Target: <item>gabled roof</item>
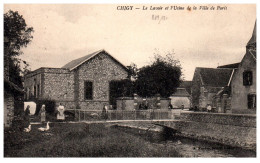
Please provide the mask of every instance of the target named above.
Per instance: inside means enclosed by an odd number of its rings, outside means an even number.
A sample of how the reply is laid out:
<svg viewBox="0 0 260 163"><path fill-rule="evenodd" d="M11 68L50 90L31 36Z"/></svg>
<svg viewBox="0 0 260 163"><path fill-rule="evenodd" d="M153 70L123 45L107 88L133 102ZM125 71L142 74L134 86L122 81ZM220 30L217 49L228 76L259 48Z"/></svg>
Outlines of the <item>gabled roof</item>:
<svg viewBox="0 0 260 163"><path fill-rule="evenodd" d="M232 74L233 70L232 68L203 68L200 67L196 68L198 71L202 81L202 83L204 86L219 87L223 87L228 85L230 78Z"/></svg>
<svg viewBox="0 0 260 163"><path fill-rule="evenodd" d="M180 88L186 88L191 87L192 83L192 81L182 81L182 82L179 87Z"/></svg>
<svg viewBox="0 0 260 163"><path fill-rule="evenodd" d="M249 53L252 55L255 60L256 60L256 50L250 49L249 48Z"/></svg>
<svg viewBox="0 0 260 163"><path fill-rule="evenodd" d="M236 63L225 65L219 66L216 68L238 68L238 67L240 63L240 62Z"/></svg>
<svg viewBox="0 0 260 163"><path fill-rule="evenodd" d="M255 44L256 42L256 21L254 27L253 31L252 36L248 43L247 42L247 46L252 45L250 44Z"/></svg>
<svg viewBox="0 0 260 163"><path fill-rule="evenodd" d="M116 62L125 69L128 70L125 66L109 54L109 53L102 49L102 50L97 51L93 53L87 55L77 59L73 60L62 67L62 68L66 68L67 69L72 70L76 68L82 64L88 61L96 56L101 53L104 53L114 60Z"/></svg>
<svg viewBox="0 0 260 163"><path fill-rule="evenodd" d="M185 88L188 93L191 94L191 91L192 81L184 81L180 84L179 88Z"/></svg>
<svg viewBox="0 0 260 163"><path fill-rule="evenodd" d="M177 88L176 92L173 94L172 95L172 96L183 97L188 97L191 95L187 92L186 88Z"/></svg>

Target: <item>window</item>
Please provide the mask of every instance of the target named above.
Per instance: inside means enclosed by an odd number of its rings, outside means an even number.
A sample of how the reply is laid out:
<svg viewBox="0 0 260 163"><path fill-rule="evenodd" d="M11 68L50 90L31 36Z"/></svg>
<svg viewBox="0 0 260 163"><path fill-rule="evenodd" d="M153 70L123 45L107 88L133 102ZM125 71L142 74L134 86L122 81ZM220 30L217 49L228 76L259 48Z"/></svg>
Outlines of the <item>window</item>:
<svg viewBox="0 0 260 163"><path fill-rule="evenodd" d="M38 83L37 88L37 97L39 97L40 93L40 85Z"/></svg>
<svg viewBox="0 0 260 163"><path fill-rule="evenodd" d="M253 79L252 71L244 71L243 74L243 84L244 86L248 86L252 85Z"/></svg>
<svg viewBox="0 0 260 163"><path fill-rule="evenodd" d="M85 99L90 100L94 99L93 98L93 82L89 81L85 81L85 87L84 85L85 95Z"/></svg>
<svg viewBox="0 0 260 163"><path fill-rule="evenodd" d="M36 86L34 86L34 92L33 96L36 97L37 96L36 91L37 93L36 88Z"/></svg>
<svg viewBox="0 0 260 163"><path fill-rule="evenodd" d="M256 109L256 94L248 94L248 109Z"/></svg>

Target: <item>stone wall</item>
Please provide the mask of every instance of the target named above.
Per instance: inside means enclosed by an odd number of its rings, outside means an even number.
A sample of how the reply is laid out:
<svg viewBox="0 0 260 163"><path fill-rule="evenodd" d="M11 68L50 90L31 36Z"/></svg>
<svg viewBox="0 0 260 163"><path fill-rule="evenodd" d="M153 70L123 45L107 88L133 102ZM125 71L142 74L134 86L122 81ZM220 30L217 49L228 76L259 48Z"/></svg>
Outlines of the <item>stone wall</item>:
<svg viewBox="0 0 260 163"><path fill-rule="evenodd" d="M192 103L192 107L199 107L200 102L199 104L200 97L199 99L201 92L200 94L201 85L201 81L199 71L198 69L195 69L194 75L192 81L192 85L191 89L192 95L191 93L192 98L191 99Z"/></svg>
<svg viewBox="0 0 260 163"><path fill-rule="evenodd" d="M26 75L25 78L24 86L26 93L26 98L27 100L29 95L37 99L50 99L60 101L74 101L74 74L68 70L67 69L51 68L40 68ZM35 92L39 92L39 96L36 95L34 90L36 87L37 91Z"/></svg>
<svg viewBox="0 0 260 163"><path fill-rule="evenodd" d="M117 110L135 110L134 107L134 98L129 97L127 98L118 98L116 102L117 106Z"/></svg>
<svg viewBox="0 0 260 163"><path fill-rule="evenodd" d="M25 94L24 92L25 98L23 99L27 100L31 97L36 97L35 92L34 90L35 88L40 90L36 90L39 91L39 97L37 97L38 98L40 97L41 98L43 93L42 92L43 88L42 79L43 69L38 69L40 70L36 70L36 71L25 76L24 86ZM37 85L40 85L40 87L38 88Z"/></svg>
<svg viewBox="0 0 260 163"><path fill-rule="evenodd" d="M65 101L63 102L70 101L74 101L74 74L72 73L46 73L46 72L43 74L44 78L43 84L44 86L43 93L43 97L48 99L52 99L58 101Z"/></svg>
<svg viewBox="0 0 260 163"><path fill-rule="evenodd" d="M256 127L256 116L252 115L239 115L219 113L201 113L192 112L188 113L181 113L181 120L188 121L193 121L206 123L210 123L226 125L230 125L246 127Z"/></svg>
<svg viewBox="0 0 260 163"><path fill-rule="evenodd" d="M12 125L12 121L14 117L14 96L6 92L4 92L4 127L10 127Z"/></svg>
<svg viewBox="0 0 260 163"><path fill-rule="evenodd" d="M170 99L166 98L162 98L158 96L156 97L143 98L135 94L135 96L133 97L122 97L117 99L117 110L135 110L156 109L168 110L170 108L168 108L171 101ZM146 104L147 108L144 108L140 109L141 104L142 105L145 106Z"/></svg>
<svg viewBox="0 0 260 163"><path fill-rule="evenodd" d="M237 71L234 75L231 84L231 111L234 113L242 113L255 114L257 110L253 109L248 109L248 105L247 96L251 93L256 94L256 61L252 56L248 50L242 61ZM243 72L248 70L252 71L253 75L253 82L251 86L244 86L243 83Z"/></svg>
<svg viewBox="0 0 260 163"><path fill-rule="evenodd" d="M75 71L78 71L78 82L78 91L76 90L74 91L78 92L78 96L79 104L81 109L102 109L104 105L109 103L109 82L113 80L117 80L126 79L128 75L127 71L120 65L113 60L112 58L107 55L103 53L101 53L96 56L87 62L79 66ZM93 82L93 99L91 100L86 100L84 96L84 83L85 81L89 81Z"/></svg>
<svg viewBox="0 0 260 163"><path fill-rule="evenodd" d="M155 122L169 127L170 127L179 131L182 136L189 137L194 139L205 140L213 142L221 143L227 145L238 147L246 148L252 150L256 150L256 116L252 115L246 115L224 114L202 113L181 113L180 120L160 122L161 121Z"/></svg>

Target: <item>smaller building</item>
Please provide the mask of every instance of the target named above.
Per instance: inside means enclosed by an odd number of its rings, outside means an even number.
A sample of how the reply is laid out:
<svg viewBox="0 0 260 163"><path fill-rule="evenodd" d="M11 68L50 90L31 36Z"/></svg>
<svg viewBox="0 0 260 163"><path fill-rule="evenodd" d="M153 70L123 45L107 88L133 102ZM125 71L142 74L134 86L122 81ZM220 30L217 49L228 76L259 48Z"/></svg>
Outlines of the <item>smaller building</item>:
<svg viewBox="0 0 260 163"><path fill-rule="evenodd" d="M193 78L191 92L192 90L192 106L195 107L200 108L200 110L206 110L207 105L209 105L213 106L214 104L213 100L218 92L222 90L229 85L231 78L231 77L234 72L234 68L207 68L197 67L194 74Z"/></svg>
<svg viewBox="0 0 260 163"><path fill-rule="evenodd" d="M170 96L172 106L174 107L172 108L190 108L191 106L191 89L192 81L183 81L180 86L181 87L178 87L175 93Z"/></svg>

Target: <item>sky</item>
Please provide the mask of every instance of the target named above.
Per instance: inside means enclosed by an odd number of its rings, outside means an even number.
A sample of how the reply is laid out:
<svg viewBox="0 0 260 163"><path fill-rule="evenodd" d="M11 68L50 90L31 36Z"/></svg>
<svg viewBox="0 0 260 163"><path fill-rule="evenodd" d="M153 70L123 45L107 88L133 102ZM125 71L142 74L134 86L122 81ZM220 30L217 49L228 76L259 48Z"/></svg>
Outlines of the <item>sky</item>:
<svg viewBox="0 0 260 163"><path fill-rule="evenodd" d="M104 49L126 66L135 63L139 68L150 63L155 53L158 52L164 57L168 52L173 52L176 59L180 60L183 70L184 80L192 80L195 67L215 67L222 65L240 62L244 55L246 50L245 46L251 37L256 19L256 5L252 4L231 4L227 5L223 4L183 4L129 4L126 6L133 6L133 10L117 10L126 5L112 4L102 5L90 4L4 4L4 12L11 10L18 11L24 18L28 26L32 26L34 30L32 42L25 48L22 49L23 53L20 57L29 63L32 70L42 67L53 67L57 68L61 67L70 61L99 50ZM164 10L168 7L177 6L184 7L185 10ZM201 10L199 6L208 6L209 10ZM154 7L159 7L162 6L163 10L150 10ZM221 6L225 10L217 10L217 6ZM192 11L186 9L189 5ZM211 7L215 7L215 10L210 10ZM197 10L193 10L193 7L197 7ZM148 9L143 11L144 6Z"/></svg>

